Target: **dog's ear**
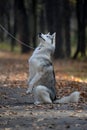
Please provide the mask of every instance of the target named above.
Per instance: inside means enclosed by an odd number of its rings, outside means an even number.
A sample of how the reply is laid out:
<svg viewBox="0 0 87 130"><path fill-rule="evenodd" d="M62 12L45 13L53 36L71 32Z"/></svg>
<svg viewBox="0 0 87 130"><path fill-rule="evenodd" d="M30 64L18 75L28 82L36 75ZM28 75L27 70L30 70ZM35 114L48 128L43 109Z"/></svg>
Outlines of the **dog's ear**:
<svg viewBox="0 0 87 130"><path fill-rule="evenodd" d="M56 33L55 31L52 35L53 39L54 38L56 37Z"/></svg>
<svg viewBox="0 0 87 130"><path fill-rule="evenodd" d="M56 32L52 34L53 40L53 42L55 42L56 34Z"/></svg>
<svg viewBox="0 0 87 130"><path fill-rule="evenodd" d="M50 35L50 32L48 32L48 35Z"/></svg>
<svg viewBox="0 0 87 130"><path fill-rule="evenodd" d="M53 40L53 45L55 49L55 45L56 39L55 41L56 37L56 32L52 34Z"/></svg>

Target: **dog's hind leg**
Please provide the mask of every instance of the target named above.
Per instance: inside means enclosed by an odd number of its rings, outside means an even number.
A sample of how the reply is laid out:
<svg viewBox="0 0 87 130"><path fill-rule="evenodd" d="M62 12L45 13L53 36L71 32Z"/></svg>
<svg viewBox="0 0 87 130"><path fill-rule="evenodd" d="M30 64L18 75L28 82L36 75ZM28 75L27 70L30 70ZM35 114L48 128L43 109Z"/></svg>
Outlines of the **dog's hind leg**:
<svg viewBox="0 0 87 130"><path fill-rule="evenodd" d="M40 85L36 87L34 91L35 103L33 104L39 104L48 103L52 103L52 99L51 101L49 90L44 86Z"/></svg>

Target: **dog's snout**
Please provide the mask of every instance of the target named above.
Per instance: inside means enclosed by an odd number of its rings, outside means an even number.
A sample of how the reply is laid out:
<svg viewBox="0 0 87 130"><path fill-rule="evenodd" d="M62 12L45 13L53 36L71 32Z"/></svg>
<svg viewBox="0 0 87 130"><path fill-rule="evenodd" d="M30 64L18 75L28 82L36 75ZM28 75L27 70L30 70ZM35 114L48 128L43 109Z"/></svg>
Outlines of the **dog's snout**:
<svg viewBox="0 0 87 130"><path fill-rule="evenodd" d="M37 34L40 36L41 36L41 33Z"/></svg>
<svg viewBox="0 0 87 130"><path fill-rule="evenodd" d="M39 38L43 39L45 42L45 40L42 33L40 33L38 34Z"/></svg>

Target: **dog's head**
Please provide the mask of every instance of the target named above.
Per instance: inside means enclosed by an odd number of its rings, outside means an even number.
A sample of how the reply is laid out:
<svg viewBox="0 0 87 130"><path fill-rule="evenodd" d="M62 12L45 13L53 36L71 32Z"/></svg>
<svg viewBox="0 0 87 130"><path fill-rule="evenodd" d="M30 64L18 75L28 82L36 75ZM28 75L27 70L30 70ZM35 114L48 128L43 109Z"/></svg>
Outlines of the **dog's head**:
<svg viewBox="0 0 87 130"><path fill-rule="evenodd" d="M50 33L46 34L39 33L38 35L41 43L51 44L51 45L55 44L55 37L56 33L53 33L51 36Z"/></svg>

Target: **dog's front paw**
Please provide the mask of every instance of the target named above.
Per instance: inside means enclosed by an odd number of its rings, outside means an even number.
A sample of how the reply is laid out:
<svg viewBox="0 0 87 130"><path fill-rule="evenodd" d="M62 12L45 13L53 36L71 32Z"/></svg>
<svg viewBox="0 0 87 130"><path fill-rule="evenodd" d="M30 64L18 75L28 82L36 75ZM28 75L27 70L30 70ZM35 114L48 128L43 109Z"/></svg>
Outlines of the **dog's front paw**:
<svg viewBox="0 0 87 130"><path fill-rule="evenodd" d="M26 92L26 94L28 94L32 93L32 90L28 89Z"/></svg>
<svg viewBox="0 0 87 130"><path fill-rule="evenodd" d="M34 104L36 105L40 105L42 103L39 101L35 101Z"/></svg>

